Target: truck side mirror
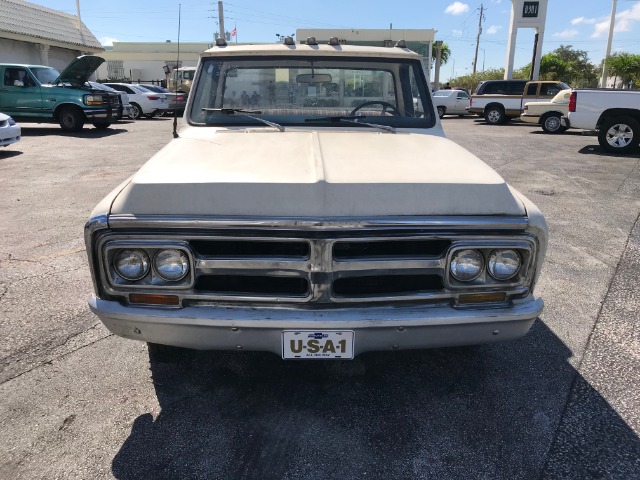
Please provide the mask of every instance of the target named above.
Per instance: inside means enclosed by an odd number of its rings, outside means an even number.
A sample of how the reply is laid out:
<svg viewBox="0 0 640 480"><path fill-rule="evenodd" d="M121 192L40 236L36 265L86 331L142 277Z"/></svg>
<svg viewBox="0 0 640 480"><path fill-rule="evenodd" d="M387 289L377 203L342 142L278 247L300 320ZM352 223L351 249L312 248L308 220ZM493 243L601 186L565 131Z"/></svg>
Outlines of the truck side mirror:
<svg viewBox="0 0 640 480"><path fill-rule="evenodd" d="M13 86L18 87L24 87L24 82L23 82L19 80L14 80L13 85Z"/></svg>

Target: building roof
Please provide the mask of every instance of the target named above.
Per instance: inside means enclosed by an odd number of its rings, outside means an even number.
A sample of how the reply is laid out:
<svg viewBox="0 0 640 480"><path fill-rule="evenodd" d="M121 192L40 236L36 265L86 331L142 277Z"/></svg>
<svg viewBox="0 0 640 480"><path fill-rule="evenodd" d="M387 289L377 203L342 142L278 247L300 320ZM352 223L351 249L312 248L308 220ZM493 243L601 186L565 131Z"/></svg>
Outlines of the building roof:
<svg viewBox="0 0 640 480"><path fill-rule="evenodd" d="M103 51L102 45L84 24L78 30L78 20L76 16L30 3L23 0L0 0L0 38L5 37L23 40L40 41L41 43L80 48L85 50L92 51Z"/></svg>

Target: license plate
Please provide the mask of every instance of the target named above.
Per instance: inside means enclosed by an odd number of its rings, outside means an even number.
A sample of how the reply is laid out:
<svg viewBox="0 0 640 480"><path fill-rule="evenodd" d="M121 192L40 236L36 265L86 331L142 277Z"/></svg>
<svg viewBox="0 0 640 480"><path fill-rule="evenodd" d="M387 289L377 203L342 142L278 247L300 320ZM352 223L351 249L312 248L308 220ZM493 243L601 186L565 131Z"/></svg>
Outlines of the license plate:
<svg viewBox="0 0 640 480"><path fill-rule="evenodd" d="M282 332L282 355L284 359L329 359L333 358L344 359L353 359L354 332L345 330L341 331L313 330L288 330Z"/></svg>

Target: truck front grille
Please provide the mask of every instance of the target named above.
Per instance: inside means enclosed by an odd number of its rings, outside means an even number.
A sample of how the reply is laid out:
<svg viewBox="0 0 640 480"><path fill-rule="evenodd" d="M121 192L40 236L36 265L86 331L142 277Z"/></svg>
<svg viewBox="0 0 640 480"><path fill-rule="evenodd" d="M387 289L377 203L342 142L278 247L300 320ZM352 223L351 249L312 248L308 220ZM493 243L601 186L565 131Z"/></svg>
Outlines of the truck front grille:
<svg viewBox="0 0 640 480"><path fill-rule="evenodd" d="M444 265L447 252L452 243L450 239L422 237L404 234L394 237L387 236L355 238L337 238L329 234L303 238L268 237L263 235L259 237L244 236L192 238L187 241L195 257L195 277L194 293L210 300L338 303L349 302L420 299L426 296L443 292Z"/></svg>

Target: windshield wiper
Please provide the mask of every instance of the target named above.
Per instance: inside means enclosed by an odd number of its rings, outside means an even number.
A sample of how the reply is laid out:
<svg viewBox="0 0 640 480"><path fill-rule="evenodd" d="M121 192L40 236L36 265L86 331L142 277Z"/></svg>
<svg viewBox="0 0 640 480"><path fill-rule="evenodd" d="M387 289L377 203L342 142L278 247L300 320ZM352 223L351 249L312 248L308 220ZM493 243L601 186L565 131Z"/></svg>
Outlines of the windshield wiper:
<svg viewBox="0 0 640 480"><path fill-rule="evenodd" d="M229 115L234 115L238 114L252 119L263 123L269 126L276 128L281 132L285 132L285 128L281 125L274 122L269 121L259 117L253 116L253 114L260 114L263 112L259 110L251 110L228 108L206 108L202 108L203 111L210 112L219 113Z"/></svg>
<svg viewBox="0 0 640 480"><path fill-rule="evenodd" d="M397 133L396 128L389 126L359 121L362 119L368 117L364 116L331 116L327 117L308 118L304 121L308 123L321 122L325 122L338 123L342 122L349 123L366 126L374 128L379 128L383 130L388 131L391 133Z"/></svg>

